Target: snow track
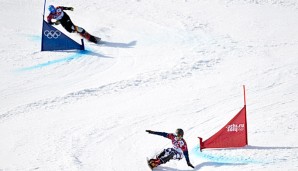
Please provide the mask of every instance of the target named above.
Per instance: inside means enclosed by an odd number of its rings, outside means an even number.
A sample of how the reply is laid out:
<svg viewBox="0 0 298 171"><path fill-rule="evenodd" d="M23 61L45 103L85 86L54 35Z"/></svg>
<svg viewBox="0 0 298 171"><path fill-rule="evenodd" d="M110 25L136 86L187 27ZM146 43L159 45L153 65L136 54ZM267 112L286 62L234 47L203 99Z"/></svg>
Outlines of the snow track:
<svg viewBox="0 0 298 171"><path fill-rule="evenodd" d="M130 0L90 1L86 2L65 0L47 2L56 5L73 6L75 10L68 13L74 23L85 28L89 32L102 38L105 44L97 45L86 42L87 51L53 52L39 52L42 12L42 2L36 0L26 3L19 1L4 0L2 4L0 33L2 38L0 53L0 171L31 170L81 170L92 171L149 170L144 158L154 156L162 149L171 146L169 141L161 137L147 134L146 129L168 132L172 132L177 128L183 128L189 149L191 161L197 170L298 170L297 126L298 114L297 106L298 46L298 5L294 0L269 0L251 1L245 0L203 1L187 0L183 1L163 0ZM248 136L249 146L242 148L197 151L198 135L205 139L211 136L230 120L243 106L242 88L243 83L247 88ZM190 170L184 159L180 161L172 161L154 170ZM79 41L79 36L71 34L72 38Z"/></svg>

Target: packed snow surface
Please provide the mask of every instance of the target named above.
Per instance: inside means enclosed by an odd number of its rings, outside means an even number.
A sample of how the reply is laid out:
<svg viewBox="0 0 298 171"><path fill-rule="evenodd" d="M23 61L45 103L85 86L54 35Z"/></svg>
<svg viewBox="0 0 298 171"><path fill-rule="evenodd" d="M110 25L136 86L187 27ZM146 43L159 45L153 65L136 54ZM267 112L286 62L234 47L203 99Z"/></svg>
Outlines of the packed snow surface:
<svg viewBox="0 0 298 171"><path fill-rule="evenodd" d="M298 90L298 2L294 0L110 0L47 0L47 6L51 4L74 7L74 11L66 11L75 24L84 28L90 33L102 38L105 44L97 45L85 41L86 51L40 52L44 1L1 0L0 59L0 171L144 171L149 169L146 163L146 157L153 157L164 148L171 147L170 140L154 135L146 134L145 129L172 133L178 128L184 129L191 162L196 169L189 168L184 159L171 161L153 170L182 171L190 170L211 171L226 170L230 171L257 170L289 170L294 171L298 170ZM242 148L198 150L198 136L207 139L224 126L244 106L242 85L246 85L247 100L248 146ZM60 25L56 27L76 41L80 42L80 35L67 33ZM45 17L49 13L46 8Z"/></svg>

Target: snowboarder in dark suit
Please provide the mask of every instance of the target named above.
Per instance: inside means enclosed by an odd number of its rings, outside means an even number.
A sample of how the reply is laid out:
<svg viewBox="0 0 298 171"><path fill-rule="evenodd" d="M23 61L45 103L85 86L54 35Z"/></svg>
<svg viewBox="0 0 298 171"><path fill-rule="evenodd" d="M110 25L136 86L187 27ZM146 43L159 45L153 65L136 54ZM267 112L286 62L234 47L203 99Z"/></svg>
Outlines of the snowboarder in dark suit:
<svg viewBox="0 0 298 171"><path fill-rule="evenodd" d="M47 20L49 24L53 25L53 24L57 25L61 24L69 33L73 33L75 32L80 34L81 36L94 43L98 43L100 40L100 38L98 38L90 34L84 29L80 27L73 24L70 18L64 10L68 10L73 11L73 7L67 7L61 6L55 7L52 5L50 5L48 9L49 9L50 13L47 17ZM54 19L57 21L53 22L52 23L52 19Z"/></svg>

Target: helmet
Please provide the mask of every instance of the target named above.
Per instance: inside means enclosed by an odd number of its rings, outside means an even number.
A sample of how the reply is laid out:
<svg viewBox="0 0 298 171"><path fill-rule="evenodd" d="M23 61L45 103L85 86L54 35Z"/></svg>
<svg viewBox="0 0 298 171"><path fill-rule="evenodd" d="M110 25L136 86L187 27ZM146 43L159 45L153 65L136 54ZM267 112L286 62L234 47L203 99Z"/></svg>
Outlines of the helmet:
<svg viewBox="0 0 298 171"><path fill-rule="evenodd" d="M48 10L49 8L50 13L55 13L56 12L56 8L52 5L49 5Z"/></svg>
<svg viewBox="0 0 298 171"><path fill-rule="evenodd" d="M176 131L176 135L179 137L183 137L184 133L184 131L180 128L179 127Z"/></svg>

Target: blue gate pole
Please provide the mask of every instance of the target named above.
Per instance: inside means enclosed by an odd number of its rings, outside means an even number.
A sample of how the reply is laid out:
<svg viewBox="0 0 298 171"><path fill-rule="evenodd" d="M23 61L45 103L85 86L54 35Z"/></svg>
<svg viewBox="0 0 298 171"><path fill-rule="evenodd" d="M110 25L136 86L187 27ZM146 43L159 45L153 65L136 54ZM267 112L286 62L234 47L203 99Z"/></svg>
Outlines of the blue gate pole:
<svg viewBox="0 0 298 171"><path fill-rule="evenodd" d="M45 12L46 0L44 1L44 5L43 16L43 20L44 18Z"/></svg>
<svg viewBox="0 0 298 171"><path fill-rule="evenodd" d="M41 42L41 51L43 51L43 32L44 20L45 12L46 0L44 0L44 5L43 16L42 25L42 29Z"/></svg>

